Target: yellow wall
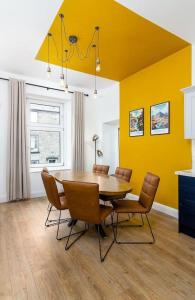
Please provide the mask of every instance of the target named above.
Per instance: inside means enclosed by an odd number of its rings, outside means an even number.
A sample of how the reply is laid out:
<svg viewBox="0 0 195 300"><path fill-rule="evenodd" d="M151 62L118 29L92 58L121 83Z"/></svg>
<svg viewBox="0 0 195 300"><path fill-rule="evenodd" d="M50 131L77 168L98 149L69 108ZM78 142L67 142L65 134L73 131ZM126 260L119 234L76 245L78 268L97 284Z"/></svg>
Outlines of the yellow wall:
<svg viewBox="0 0 195 300"><path fill-rule="evenodd" d="M131 182L134 193L138 194L140 190L143 179L146 172L150 171L160 176L161 180L159 189L156 196L156 201L172 207L177 208L178 204L177 181L177 176L173 173L178 170L191 168L191 142L188 140L184 140L184 104L183 95L180 89L191 85L191 47L187 47L182 50L135 74L121 81L120 88L121 95L120 108L120 166L129 167L133 169L133 173ZM170 134L154 136L150 136L150 105L166 101L170 100ZM129 137L128 131L129 125L129 111L144 107L145 121L145 132L143 137Z"/></svg>

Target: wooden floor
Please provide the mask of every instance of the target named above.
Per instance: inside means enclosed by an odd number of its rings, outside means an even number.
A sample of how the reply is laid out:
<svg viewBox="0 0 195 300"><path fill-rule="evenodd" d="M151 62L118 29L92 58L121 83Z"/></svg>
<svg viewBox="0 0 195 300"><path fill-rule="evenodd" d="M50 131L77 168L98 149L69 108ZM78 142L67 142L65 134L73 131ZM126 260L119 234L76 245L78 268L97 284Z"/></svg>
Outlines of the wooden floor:
<svg viewBox="0 0 195 300"><path fill-rule="evenodd" d="M55 239L56 227L44 228L44 222L46 214L47 201L42 198L22 202L0 205L0 299L30 299L34 300L39 299L80 299L89 300L98 299L127 300L158 299L173 300L182 299L191 300L195 299L195 239L177 233L177 223L175 219L154 211L151 214L151 221L157 240L155 245L114 245L104 263L100 263L98 253L98 242L93 228L74 245L68 252L64 251L65 240L58 241ZM133 239L138 237L148 239L148 227L143 228L120 228L119 233L121 238ZM63 235L67 225L61 224L61 232ZM77 225L77 229L83 227L81 223ZM111 235L110 229L105 230ZM108 238L105 243L109 242Z"/></svg>

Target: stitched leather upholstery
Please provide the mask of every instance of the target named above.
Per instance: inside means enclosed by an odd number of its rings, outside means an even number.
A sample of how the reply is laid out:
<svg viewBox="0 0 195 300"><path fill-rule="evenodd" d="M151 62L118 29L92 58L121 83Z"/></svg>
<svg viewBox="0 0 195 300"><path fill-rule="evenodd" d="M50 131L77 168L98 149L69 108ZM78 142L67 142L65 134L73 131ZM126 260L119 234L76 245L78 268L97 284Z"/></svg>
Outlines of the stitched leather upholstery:
<svg viewBox="0 0 195 300"><path fill-rule="evenodd" d="M109 170L109 166L105 165L98 165L94 164L93 167L93 173L96 173L103 174L107 175Z"/></svg>
<svg viewBox="0 0 195 300"><path fill-rule="evenodd" d="M116 203L114 203L114 207L116 207L115 211L119 213L146 213L147 211L147 209L141 205L138 201L128 200L121 200Z"/></svg>
<svg viewBox="0 0 195 300"><path fill-rule="evenodd" d="M64 190L63 192L61 184L57 184L58 192L59 196L62 197L64 196ZM47 167L43 167L42 172L47 172L45 173L49 174L49 171Z"/></svg>
<svg viewBox="0 0 195 300"><path fill-rule="evenodd" d="M131 177L132 173L132 169L124 168L117 167L115 171L115 174L113 176L120 178L128 182L130 182Z"/></svg>
<svg viewBox="0 0 195 300"><path fill-rule="evenodd" d="M51 204L53 206L57 209L59 210L63 210L68 208L66 199L64 196L60 197L60 194L59 196L58 191L56 183L55 178L47 172L42 170L41 175L45 189L47 196L48 200Z"/></svg>
<svg viewBox="0 0 195 300"><path fill-rule="evenodd" d="M68 205L71 217L78 220L84 221L89 224L89 223L94 224L100 224L112 211L112 207L99 205L99 185L95 183L88 183L68 181L63 181L63 186L65 191L65 195L68 202Z"/></svg>
<svg viewBox="0 0 195 300"><path fill-rule="evenodd" d="M138 201L126 200L118 201L116 204L115 211L119 213L127 212L132 213L148 213L151 209L158 187L160 181L159 177L153 174L148 172L145 177Z"/></svg>
<svg viewBox="0 0 195 300"><path fill-rule="evenodd" d="M153 174L148 172L145 177L144 180L141 192L139 198L139 203L149 211L150 211L151 208L157 191L160 180L161 179L157 176Z"/></svg>
<svg viewBox="0 0 195 300"><path fill-rule="evenodd" d="M124 168L117 167L115 171L115 174L111 175L118 178L119 178L128 182L130 182L131 177L132 173L132 169ZM125 198L126 194L125 192L125 194L117 195L112 195L108 196L104 195L101 195L101 200L106 201L119 200Z"/></svg>

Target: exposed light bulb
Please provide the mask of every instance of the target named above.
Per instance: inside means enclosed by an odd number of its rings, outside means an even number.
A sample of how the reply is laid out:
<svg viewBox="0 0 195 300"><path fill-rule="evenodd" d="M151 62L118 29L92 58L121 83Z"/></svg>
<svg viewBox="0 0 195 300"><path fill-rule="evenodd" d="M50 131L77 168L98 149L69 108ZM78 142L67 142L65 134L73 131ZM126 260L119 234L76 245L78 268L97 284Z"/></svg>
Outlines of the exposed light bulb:
<svg viewBox="0 0 195 300"><path fill-rule="evenodd" d="M65 93L68 94L68 84L66 84L65 87Z"/></svg>
<svg viewBox="0 0 195 300"><path fill-rule="evenodd" d="M100 60L98 57L96 60L96 71L99 72L101 71L101 67Z"/></svg>
<svg viewBox="0 0 195 300"><path fill-rule="evenodd" d="M94 95L94 99L98 98L97 97L97 93L98 95L97 90L96 88L94 91L93 97Z"/></svg>
<svg viewBox="0 0 195 300"><path fill-rule="evenodd" d="M64 87L64 74L62 74L64 73L60 74L60 86L63 87Z"/></svg>
<svg viewBox="0 0 195 300"><path fill-rule="evenodd" d="M47 78L50 79L51 77L51 69L49 65L48 64L47 71Z"/></svg>

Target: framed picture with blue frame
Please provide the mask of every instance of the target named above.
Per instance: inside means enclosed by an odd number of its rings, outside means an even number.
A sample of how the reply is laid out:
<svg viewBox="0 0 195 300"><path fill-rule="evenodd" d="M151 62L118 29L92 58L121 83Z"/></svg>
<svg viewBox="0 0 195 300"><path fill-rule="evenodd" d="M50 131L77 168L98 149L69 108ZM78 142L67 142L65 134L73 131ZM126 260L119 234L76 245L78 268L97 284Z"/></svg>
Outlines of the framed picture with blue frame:
<svg viewBox="0 0 195 300"><path fill-rule="evenodd" d="M129 135L130 137L134 137L143 136L144 134L144 108L140 108L140 109L133 110L129 112Z"/></svg>

